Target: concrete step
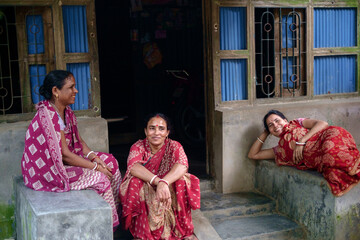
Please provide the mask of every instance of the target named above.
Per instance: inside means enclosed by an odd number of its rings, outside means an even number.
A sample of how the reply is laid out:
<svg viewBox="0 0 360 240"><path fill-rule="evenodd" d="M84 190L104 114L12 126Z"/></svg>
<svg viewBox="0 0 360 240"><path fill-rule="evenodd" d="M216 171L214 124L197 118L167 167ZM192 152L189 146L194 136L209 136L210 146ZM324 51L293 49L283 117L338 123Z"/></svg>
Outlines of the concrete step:
<svg viewBox="0 0 360 240"><path fill-rule="evenodd" d="M274 212L276 206L275 201L260 194L251 192L243 193L238 193L224 194L212 192L206 192L202 193L201 200L201 211L203 212L204 216L210 219L210 221L225 218L223 217L242 216L250 216L262 214L266 214Z"/></svg>
<svg viewBox="0 0 360 240"><path fill-rule="evenodd" d="M306 239L303 229L294 222L290 220L285 217L276 214L266 215L244 217L238 217L226 218L219 220L215 220L211 221L214 228L222 240L245 240L262 239L260 240L273 239L279 240L282 239L286 240L293 239Z"/></svg>
<svg viewBox="0 0 360 240"><path fill-rule="evenodd" d="M258 193L251 192L224 194L208 191L201 194L201 213L197 213L194 220L195 232L199 240L240 239L306 239L306 235L302 228L296 223L283 216L276 214L276 202L272 199Z"/></svg>

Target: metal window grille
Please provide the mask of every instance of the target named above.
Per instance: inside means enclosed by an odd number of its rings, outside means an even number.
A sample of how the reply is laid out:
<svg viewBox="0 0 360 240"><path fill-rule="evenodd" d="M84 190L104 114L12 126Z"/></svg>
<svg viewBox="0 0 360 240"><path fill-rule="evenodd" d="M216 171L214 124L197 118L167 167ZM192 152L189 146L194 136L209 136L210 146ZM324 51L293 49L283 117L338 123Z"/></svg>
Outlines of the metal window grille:
<svg viewBox="0 0 360 240"><path fill-rule="evenodd" d="M306 35L305 9L276 8L257 8L255 11L255 43L256 65L256 98L291 97L305 95L306 91L305 67L306 59L306 54L305 43Z"/></svg>

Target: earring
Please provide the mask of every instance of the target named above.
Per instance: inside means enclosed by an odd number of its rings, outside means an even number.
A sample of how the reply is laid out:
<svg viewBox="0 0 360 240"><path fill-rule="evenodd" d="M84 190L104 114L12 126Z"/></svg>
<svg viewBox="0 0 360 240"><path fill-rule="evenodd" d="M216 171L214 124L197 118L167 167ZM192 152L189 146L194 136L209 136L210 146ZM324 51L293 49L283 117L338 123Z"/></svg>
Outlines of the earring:
<svg viewBox="0 0 360 240"><path fill-rule="evenodd" d="M57 93L55 96L57 100L59 96L58 95Z"/></svg>

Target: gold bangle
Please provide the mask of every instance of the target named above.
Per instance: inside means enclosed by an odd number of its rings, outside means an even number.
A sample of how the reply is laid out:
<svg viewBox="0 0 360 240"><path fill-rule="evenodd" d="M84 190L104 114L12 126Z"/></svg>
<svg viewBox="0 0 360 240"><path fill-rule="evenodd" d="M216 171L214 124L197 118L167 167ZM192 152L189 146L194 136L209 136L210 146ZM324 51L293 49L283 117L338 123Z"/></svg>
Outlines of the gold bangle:
<svg viewBox="0 0 360 240"><path fill-rule="evenodd" d="M264 141L263 141L258 137L257 136L257 140L263 144L264 144Z"/></svg>

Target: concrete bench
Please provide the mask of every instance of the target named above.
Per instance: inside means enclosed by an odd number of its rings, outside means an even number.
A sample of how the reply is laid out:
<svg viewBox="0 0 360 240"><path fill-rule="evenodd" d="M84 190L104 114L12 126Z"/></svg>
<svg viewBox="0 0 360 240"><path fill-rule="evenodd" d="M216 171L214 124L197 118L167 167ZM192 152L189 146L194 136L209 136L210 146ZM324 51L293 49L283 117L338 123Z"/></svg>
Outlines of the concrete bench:
<svg viewBox="0 0 360 240"><path fill-rule="evenodd" d="M309 239L359 239L360 225L360 184L356 185L347 193L341 197L337 197L333 196L325 180L322 175L314 171L304 171L298 170L292 167L277 166L274 161L259 161L256 166L255 177L256 189L263 193L272 197L277 200L278 207L278 211L284 214L303 225L307 228Z"/></svg>
<svg viewBox="0 0 360 240"><path fill-rule="evenodd" d="M16 231L18 240L27 239L57 239L61 240L90 239L113 240L112 217L112 213L110 205L103 200L95 191L90 190L72 191L60 193L35 191L26 187L21 176L14 179L16 204Z"/></svg>

